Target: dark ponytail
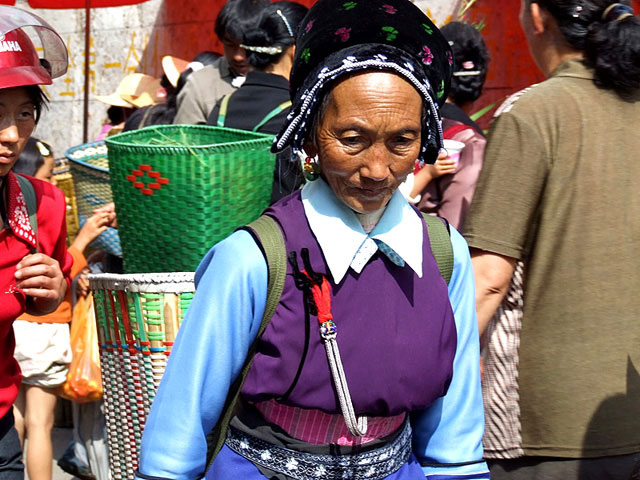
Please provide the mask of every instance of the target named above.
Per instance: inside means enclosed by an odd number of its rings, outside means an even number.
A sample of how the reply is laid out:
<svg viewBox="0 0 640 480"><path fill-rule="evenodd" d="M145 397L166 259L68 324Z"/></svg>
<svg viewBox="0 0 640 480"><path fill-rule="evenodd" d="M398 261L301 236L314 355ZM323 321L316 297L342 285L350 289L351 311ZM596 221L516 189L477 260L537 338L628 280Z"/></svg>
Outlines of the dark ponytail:
<svg viewBox="0 0 640 480"><path fill-rule="evenodd" d="M461 22L451 22L440 29L442 33L451 46L454 59L454 71L449 92L449 96L456 105L472 102L480 97L486 78L490 57L485 43L480 32L472 26Z"/></svg>
<svg viewBox="0 0 640 480"><path fill-rule="evenodd" d="M248 63L255 68L261 70L272 64L277 63L284 54L294 43L297 27L307 13L308 8L298 3L287 1L279 1L271 4L264 9L257 26L244 32L242 44L245 48Z"/></svg>
<svg viewBox="0 0 640 480"><path fill-rule="evenodd" d="M556 20L565 39L570 46L584 53L586 63L594 69L594 82L601 88L614 90L622 96L633 95L640 89L640 18L634 15L628 0L621 0L617 3L610 0L533 0L551 13Z"/></svg>

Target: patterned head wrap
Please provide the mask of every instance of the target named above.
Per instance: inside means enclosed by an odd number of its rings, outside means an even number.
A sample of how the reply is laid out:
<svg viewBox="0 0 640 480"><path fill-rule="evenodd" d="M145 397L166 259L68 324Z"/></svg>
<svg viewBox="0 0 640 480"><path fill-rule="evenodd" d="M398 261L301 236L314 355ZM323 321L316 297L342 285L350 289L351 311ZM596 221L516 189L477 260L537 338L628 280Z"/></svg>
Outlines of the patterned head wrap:
<svg viewBox="0 0 640 480"><path fill-rule="evenodd" d="M408 0L319 0L310 10L301 24L296 37L296 50L290 81L291 96L293 104L284 126L274 142L273 150L278 152L291 145L294 153L300 152L312 126L315 115L323 97L331 90L334 80L350 73L367 70L382 70L398 74L411 84L422 96L426 112L423 122L421 162L433 163L442 144L442 129L438 109L446 100L453 67L453 57L449 44L429 18Z"/></svg>

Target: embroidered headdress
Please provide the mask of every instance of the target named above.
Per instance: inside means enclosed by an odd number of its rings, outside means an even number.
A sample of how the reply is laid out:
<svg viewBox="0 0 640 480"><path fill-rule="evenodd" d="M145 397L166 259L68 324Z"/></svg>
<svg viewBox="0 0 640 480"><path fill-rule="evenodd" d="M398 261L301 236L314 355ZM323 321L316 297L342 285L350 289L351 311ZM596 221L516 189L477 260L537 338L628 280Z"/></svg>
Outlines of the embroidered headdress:
<svg viewBox="0 0 640 480"><path fill-rule="evenodd" d="M442 144L442 130L438 109L446 100L451 78L453 59L450 47L438 29L422 11L408 0L319 0L311 9L301 24L296 37L296 51L290 81L290 88L293 105L282 130L274 142L273 150L278 152L290 145L295 153L299 153L308 136L315 115L323 97L328 93L334 80L350 73L366 70L383 70L398 74L416 88L423 98L425 113L423 123L421 161L433 163Z"/></svg>

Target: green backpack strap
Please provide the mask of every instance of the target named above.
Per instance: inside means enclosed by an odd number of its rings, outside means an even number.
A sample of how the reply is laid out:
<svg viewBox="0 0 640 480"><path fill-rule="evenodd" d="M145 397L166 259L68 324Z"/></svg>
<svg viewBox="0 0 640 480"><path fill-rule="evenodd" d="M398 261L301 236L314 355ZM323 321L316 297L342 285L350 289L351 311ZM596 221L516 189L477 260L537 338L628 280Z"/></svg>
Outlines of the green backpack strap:
<svg viewBox="0 0 640 480"><path fill-rule="evenodd" d="M259 341L273 315L281 297L285 281L287 266L285 244L281 229L272 217L264 215L243 228L250 230L258 240L267 261L268 273L268 288L265 309L257 336L249 350L241 372L231 386L221 415L215 427L207 437L207 463L206 472L225 442L228 426L234 414L235 407L243 384L252 364Z"/></svg>
<svg viewBox="0 0 640 480"><path fill-rule="evenodd" d="M34 187L28 179L20 174L15 174L17 180L23 195L24 196L30 223L36 239L36 247L33 253L37 253L38 249L38 229L36 211L37 213L37 202Z"/></svg>
<svg viewBox="0 0 640 480"><path fill-rule="evenodd" d="M257 132L267 123L273 118L279 114L284 111L292 105L292 102L289 100L287 100L270 111L252 130L253 132Z"/></svg>
<svg viewBox="0 0 640 480"><path fill-rule="evenodd" d="M448 225L444 219L421 212L426 223L432 251L440 272L448 285L452 275L454 260L453 252Z"/></svg>
<svg viewBox="0 0 640 480"><path fill-rule="evenodd" d="M222 99L217 119L216 126L220 127L224 127L227 113L228 109L228 105L230 98L232 94L226 94Z"/></svg>

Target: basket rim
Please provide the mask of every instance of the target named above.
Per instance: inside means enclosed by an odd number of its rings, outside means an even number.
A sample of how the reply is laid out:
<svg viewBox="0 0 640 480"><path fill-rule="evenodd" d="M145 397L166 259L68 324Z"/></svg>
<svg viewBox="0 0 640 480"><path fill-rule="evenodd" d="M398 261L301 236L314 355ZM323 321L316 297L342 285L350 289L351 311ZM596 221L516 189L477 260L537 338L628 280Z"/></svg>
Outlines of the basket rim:
<svg viewBox="0 0 640 480"><path fill-rule="evenodd" d="M86 167L100 171L104 173L109 173L109 169L104 167L100 167L100 166L89 163L81 159L75 158L71 156L76 151L99 146L106 145L105 140L97 140L99 141L89 142L85 143L71 147L65 151L65 156L70 162L78 164L82 166ZM102 158L109 158L105 154ZM87 157L91 158L95 158L96 156Z"/></svg>
<svg viewBox="0 0 640 480"><path fill-rule="evenodd" d="M195 292L195 272L161 272L155 273L115 274L110 273L96 274L89 274L88 277L90 284L92 290L112 290L129 292L134 293L186 293Z"/></svg>
<svg viewBox="0 0 640 480"><path fill-rule="evenodd" d="M84 167L99 171L107 174L111 171L107 168L106 168L86 162L82 160L69 158L70 161ZM106 158L108 157L103 157Z"/></svg>
<svg viewBox="0 0 640 480"><path fill-rule="evenodd" d="M168 125L154 125L135 130L124 132L105 138L105 142L108 148L112 145L119 147L124 147L133 149L138 148L147 149L151 148L158 151L178 151L185 152L190 149L198 151L221 146L234 146L241 145L247 149L256 146L262 146L267 139L270 143L274 140L274 135L224 127L205 125L177 124L172 124ZM147 133L153 130L174 130L179 128L184 130L201 131L224 131L232 133L238 133L248 138L231 142L228 141L196 145L183 146L179 145L164 145L132 144L126 141L131 137L140 136L142 132Z"/></svg>

